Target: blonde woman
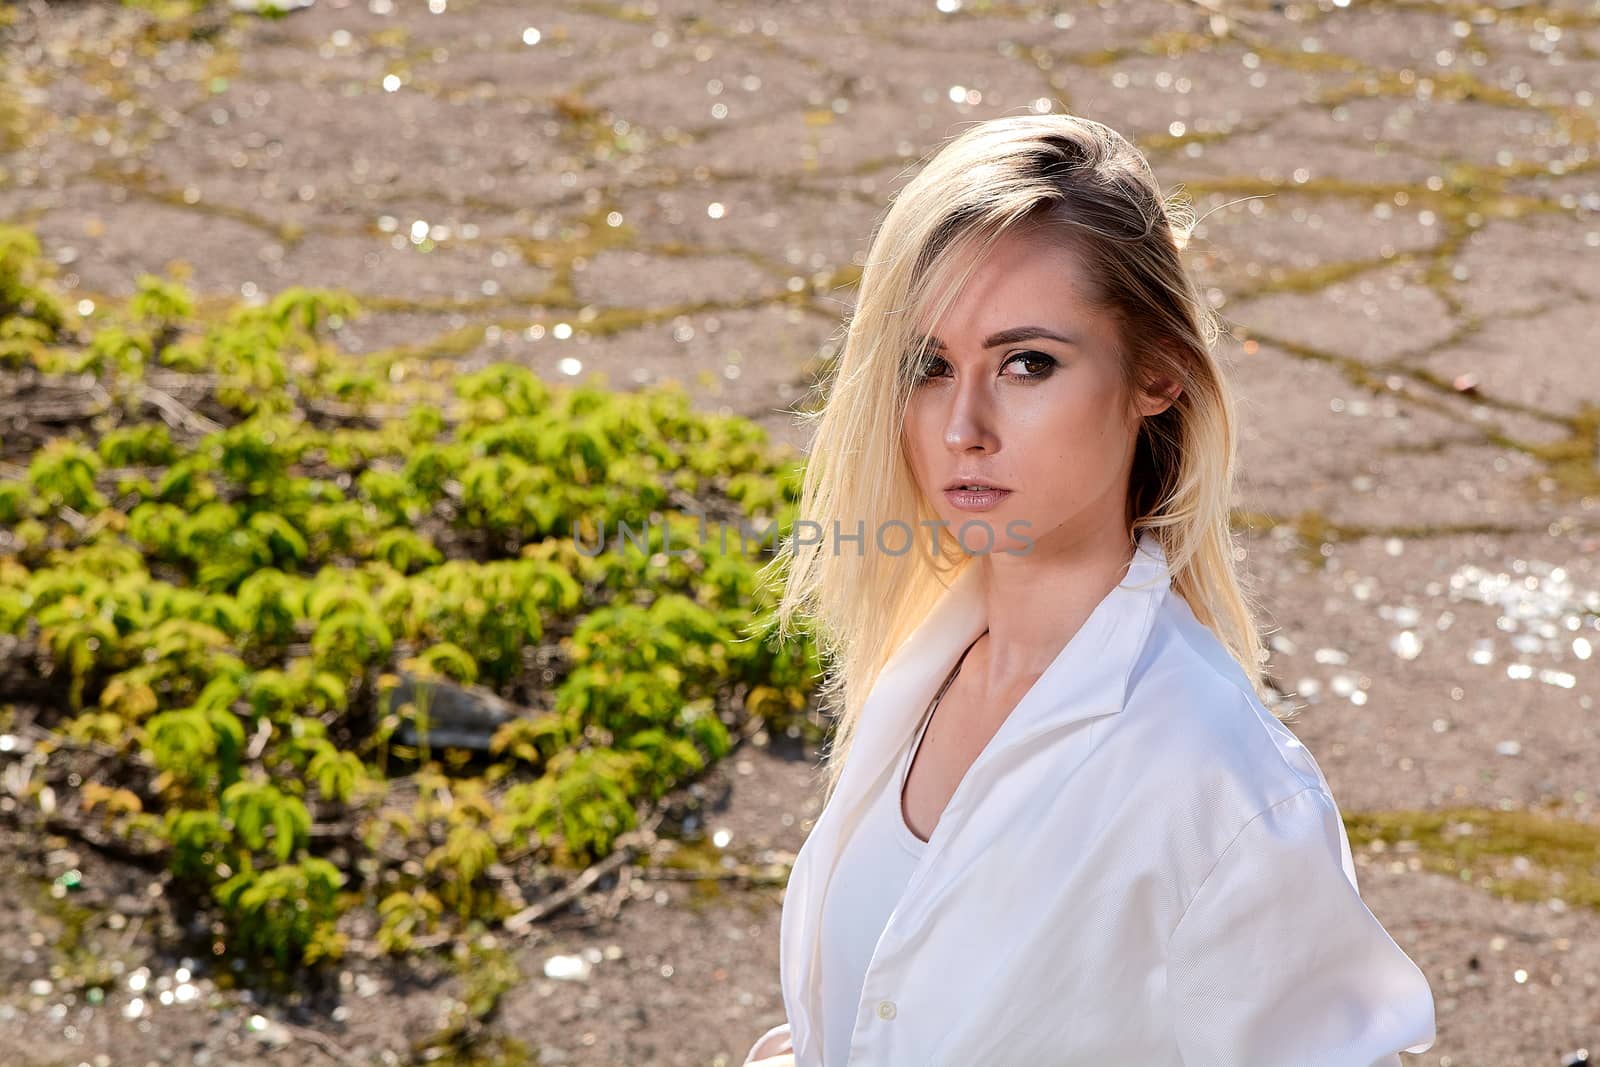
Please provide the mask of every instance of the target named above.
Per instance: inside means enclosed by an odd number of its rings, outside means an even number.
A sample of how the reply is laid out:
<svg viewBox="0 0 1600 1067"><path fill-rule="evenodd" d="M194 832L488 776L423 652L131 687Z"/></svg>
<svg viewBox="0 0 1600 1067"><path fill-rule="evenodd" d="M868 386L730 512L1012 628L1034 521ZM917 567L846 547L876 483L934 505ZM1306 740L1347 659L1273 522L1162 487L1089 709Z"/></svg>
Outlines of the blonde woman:
<svg viewBox="0 0 1600 1067"><path fill-rule="evenodd" d="M954 139L900 192L877 228L826 405L816 415L799 526L777 564L787 571L780 621L809 616L832 668L823 693L840 713L826 762L825 805L793 866L781 916L780 971L787 1020L758 1039L745 1062L824 1067L1180 1067L1374 1067L1432 1046L1436 1031L1429 983L1363 903L1340 814L1318 763L1261 701L1263 653L1228 523L1235 442L1234 405L1216 355L1214 318L1181 261L1193 214L1177 197L1163 197L1142 155L1109 127L1080 117L1030 114L977 123Z"/></svg>

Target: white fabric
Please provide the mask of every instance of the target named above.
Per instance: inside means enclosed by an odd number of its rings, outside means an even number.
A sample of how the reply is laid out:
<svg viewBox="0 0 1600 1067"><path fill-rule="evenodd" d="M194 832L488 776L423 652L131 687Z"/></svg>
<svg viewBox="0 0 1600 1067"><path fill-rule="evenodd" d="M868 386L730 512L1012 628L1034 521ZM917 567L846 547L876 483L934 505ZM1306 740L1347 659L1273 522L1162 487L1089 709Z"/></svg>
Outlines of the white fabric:
<svg viewBox="0 0 1600 1067"><path fill-rule="evenodd" d="M902 793L916 747L931 717L932 707L915 739L905 745L895 773L876 790L861 824L842 854L840 864L821 916L821 968L824 1017L829 1021L827 1062L844 1062L848 1055L850 1035L857 1013L864 977L875 946L911 874L927 847L905 822Z"/></svg>
<svg viewBox="0 0 1600 1067"><path fill-rule="evenodd" d="M1010 714L964 775L875 946L863 980L846 1060L838 1054L819 971L822 916L846 871L835 874L924 706L961 652L988 624L977 568L967 568L891 658L869 693L842 778L795 860L781 913L780 978L797 1067L956 1067L1048 1064L1067 1067L1398 1067L1398 1051L1424 1052L1436 1038L1433 999L1427 980L1362 902L1345 831L1326 780L1310 753L1259 702L1238 666L1174 591L1159 542L1145 533L1123 583L1108 594Z"/></svg>
<svg viewBox="0 0 1600 1067"><path fill-rule="evenodd" d="M790 1027L786 1021L770 1028L752 1046L741 1066L746 1067L788 1053L790 1058L784 1067L793 1067L792 1054L792 1047L789 1041Z"/></svg>

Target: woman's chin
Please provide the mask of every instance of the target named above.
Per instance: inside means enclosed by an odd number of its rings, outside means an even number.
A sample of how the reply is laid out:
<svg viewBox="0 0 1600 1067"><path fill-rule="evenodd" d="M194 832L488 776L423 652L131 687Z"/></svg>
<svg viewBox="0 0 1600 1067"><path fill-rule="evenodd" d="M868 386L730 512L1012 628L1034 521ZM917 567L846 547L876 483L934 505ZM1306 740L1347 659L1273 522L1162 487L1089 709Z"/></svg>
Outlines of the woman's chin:
<svg viewBox="0 0 1600 1067"><path fill-rule="evenodd" d="M998 554L1027 555L1034 540L1026 534L1032 525L1025 519L998 510L980 515L958 512L953 515L940 515L946 525L940 532L941 544L945 538L954 539L961 551L968 555L978 556Z"/></svg>

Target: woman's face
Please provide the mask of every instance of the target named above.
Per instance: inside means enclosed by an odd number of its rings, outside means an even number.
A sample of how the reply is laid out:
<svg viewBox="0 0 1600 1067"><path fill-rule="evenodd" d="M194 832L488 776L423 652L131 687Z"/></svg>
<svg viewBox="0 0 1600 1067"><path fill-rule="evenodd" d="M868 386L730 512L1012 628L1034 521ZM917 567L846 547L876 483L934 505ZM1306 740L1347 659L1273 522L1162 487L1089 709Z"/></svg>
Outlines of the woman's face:
<svg viewBox="0 0 1600 1067"><path fill-rule="evenodd" d="M926 345L904 422L905 450L922 494L946 526L938 532L941 546L954 536L970 554L1008 551L1031 554L1125 530L1126 498L1140 416L1154 414L1171 404L1166 396L1146 398L1130 413L1122 386L1115 322L1084 302L1085 280L1076 256L1059 241L1041 235L1006 234L994 246L950 308L937 338L920 331ZM1007 491L996 494L965 494L948 488L957 483L982 483ZM928 551L933 532L919 529L916 543Z"/></svg>

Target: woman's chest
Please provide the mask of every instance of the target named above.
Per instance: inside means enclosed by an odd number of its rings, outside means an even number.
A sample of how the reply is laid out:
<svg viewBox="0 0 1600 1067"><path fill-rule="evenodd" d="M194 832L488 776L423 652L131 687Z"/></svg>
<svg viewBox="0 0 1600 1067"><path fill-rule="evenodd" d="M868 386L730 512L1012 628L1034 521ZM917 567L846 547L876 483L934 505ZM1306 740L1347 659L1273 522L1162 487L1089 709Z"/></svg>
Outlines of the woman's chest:
<svg viewBox="0 0 1600 1067"><path fill-rule="evenodd" d="M946 871L911 887L868 960L853 1013L846 1010L852 1048L848 1064L915 1062L937 1063L1030 1062L1083 1065L1117 1061L1134 1049L1138 1054L1126 1062L1164 1064L1170 1035L1158 1024L1166 986L1165 943L1178 913L1171 885L1151 856L1133 860L1128 840L1090 832L1086 823L1056 821L1061 813L1043 809L1030 818L984 820L988 840L980 854L959 847L933 863ZM1129 1020L1141 1020L1142 1034L1129 1035Z"/></svg>
<svg viewBox="0 0 1600 1067"><path fill-rule="evenodd" d="M909 760L902 763L905 772L896 782L902 792L901 804L905 823L921 841L929 840L950 801L971 768L997 734L1007 715L1026 689L986 701L959 687L959 677L924 718L920 732L913 740ZM1002 707L998 714L992 709Z"/></svg>

